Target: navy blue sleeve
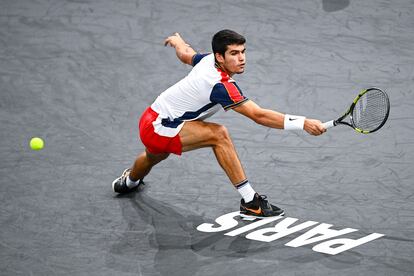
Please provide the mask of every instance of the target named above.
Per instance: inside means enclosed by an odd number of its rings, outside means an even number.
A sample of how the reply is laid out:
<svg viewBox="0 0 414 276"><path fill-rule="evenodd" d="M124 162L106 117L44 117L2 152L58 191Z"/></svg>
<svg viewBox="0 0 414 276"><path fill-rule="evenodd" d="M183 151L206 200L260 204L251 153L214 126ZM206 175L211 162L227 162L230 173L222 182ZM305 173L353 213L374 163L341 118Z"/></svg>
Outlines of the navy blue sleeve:
<svg viewBox="0 0 414 276"><path fill-rule="evenodd" d="M201 61L201 59L210 54L211 53L203 54L198 53L196 54L192 57L192 66L194 66Z"/></svg>
<svg viewBox="0 0 414 276"><path fill-rule="evenodd" d="M222 82L218 83L214 86L210 96L210 100L214 103L220 104L226 111L239 105L243 103L248 100L242 93L240 89L235 82Z"/></svg>

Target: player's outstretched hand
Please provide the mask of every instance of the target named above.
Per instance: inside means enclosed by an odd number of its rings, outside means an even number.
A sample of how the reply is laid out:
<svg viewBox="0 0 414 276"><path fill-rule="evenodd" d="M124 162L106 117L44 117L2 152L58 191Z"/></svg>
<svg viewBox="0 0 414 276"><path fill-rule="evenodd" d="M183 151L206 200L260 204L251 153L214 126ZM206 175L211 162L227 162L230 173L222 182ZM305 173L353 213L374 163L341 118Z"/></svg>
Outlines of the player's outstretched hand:
<svg viewBox="0 0 414 276"><path fill-rule="evenodd" d="M319 135L320 135L327 131L321 122L321 121L313 119L305 119L304 128L305 131L312 135L318 136Z"/></svg>
<svg viewBox="0 0 414 276"><path fill-rule="evenodd" d="M175 48L176 46L180 45L184 45L189 46L189 45L185 43L185 42L181 37L179 33L174 33L173 35L166 38L164 42L165 47L166 46L168 45Z"/></svg>

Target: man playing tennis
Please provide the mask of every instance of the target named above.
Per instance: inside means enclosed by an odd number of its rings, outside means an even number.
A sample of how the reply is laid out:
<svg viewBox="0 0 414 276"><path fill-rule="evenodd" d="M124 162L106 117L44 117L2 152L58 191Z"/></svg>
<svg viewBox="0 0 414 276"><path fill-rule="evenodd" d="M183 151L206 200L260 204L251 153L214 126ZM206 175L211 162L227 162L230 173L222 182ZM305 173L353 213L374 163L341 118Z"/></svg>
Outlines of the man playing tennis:
<svg viewBox="0 0 414 276"><path fill-rule="evenodd" d="M268 202L265 196L255 192L247 178L227 129L223 126L212 122L205 122L204 119L213 115L222 107L226 111L231 109L251 119L255 122L264 126L279 129L303 129L311 135L319 135L326 131L324 127L320 121L281 113L271 110L261 108L255 103L244 96L236 82L232 79L233 75L243 73L246 61L245 52L245 37L231 30L222 30L214 35L212 41L212 54L198 54L176 33L165 40L165 44L175 48L177 58L184 63L193 66L191 72L184 78L160 94L153 104L145 110L140 119L139 126L140 138L146 148L136 159L132 167L125 170L121 176L112 182L112 186L115 193L127 193L133 191L156 164L165 159L172 153L179 155L185 152L205 147L212 148L219 164L223 169L231 182L241 195L240 211L242 215L263 217L284 215L284 211Z"/></svg>

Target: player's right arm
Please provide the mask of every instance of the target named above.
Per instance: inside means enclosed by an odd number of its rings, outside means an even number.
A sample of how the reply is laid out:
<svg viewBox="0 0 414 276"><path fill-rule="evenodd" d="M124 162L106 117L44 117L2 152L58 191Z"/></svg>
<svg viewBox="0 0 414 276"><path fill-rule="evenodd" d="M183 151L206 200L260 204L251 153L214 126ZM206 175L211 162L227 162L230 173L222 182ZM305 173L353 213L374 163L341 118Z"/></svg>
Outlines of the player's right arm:
<svg viewBox="0 0 414 276"><path fill-rule="evenodd" d="M279 129L284 129L285 114L272 110L262 108L251 100L250 100L232 109L237 112L251 119L257 123L269 127ZM304 130L312 135L319 135L326 131L322 124L319 120L310 119L306 118L304 122Z"/></svg>
<svg viewBox="0 0 414 276"><path fill-rule="evenodd" d="M164 44L166 46L168 45L175 48L178 59L182 62L189 65L193 65L192 60L196 52L195 50L191 48L191 46L184 41L179 34L180 33L175 33L172 35L165 39Z"/></svg>

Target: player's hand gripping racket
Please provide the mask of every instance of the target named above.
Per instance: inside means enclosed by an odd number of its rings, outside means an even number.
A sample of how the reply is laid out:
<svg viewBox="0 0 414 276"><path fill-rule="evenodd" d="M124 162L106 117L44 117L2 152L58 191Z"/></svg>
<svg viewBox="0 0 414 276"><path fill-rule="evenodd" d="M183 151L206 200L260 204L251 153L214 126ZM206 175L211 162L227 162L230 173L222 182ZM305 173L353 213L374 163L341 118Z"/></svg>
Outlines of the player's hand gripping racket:
<svg viewBox="0 0 414 276"><path fill-rule="evenodd" d="M388 96L385 92L377 88L368 88L370 89L363 90L355 99L345 114L338 118L339 119L329 121L323 124L326 129L336 126L340 124L349 126L361 133L366 134L374 132L380 129L385 123L387 121L390 109L390 104ZM343 121L349 114L349 122Z"/></svg>

